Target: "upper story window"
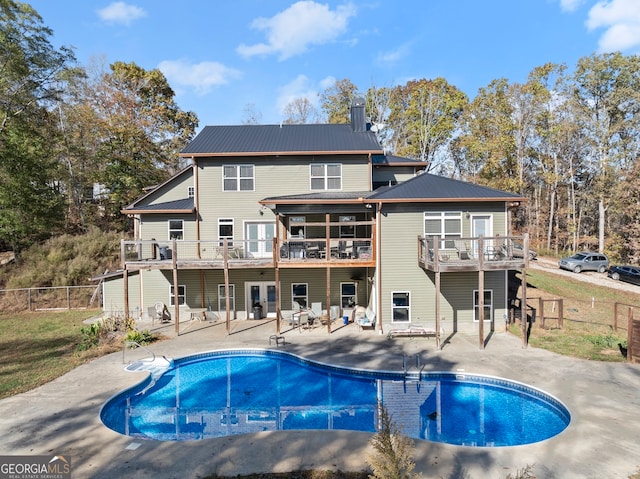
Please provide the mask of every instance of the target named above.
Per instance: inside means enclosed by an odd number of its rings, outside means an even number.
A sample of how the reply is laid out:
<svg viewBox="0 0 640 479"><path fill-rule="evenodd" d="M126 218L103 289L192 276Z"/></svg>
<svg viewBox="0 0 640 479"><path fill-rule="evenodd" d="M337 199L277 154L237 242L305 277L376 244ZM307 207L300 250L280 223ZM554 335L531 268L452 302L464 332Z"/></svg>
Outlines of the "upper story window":
<svg viewBox="0 0 640 479"><path fill-rule="evenodd" d="M195 196L195 187L193 186L189 186L188 189L188 198L194 198Z"/></svg>
<svg viewBox="0 0 640 479"><path fill-rule="evenodd" d="M424 212L424 233L425 237L432 236L438 236L443 239L456 239L462 236L462 212Z"/></svg>
<svg viewBox="0 0 640 479"><path fill-rule="evenodd" d="M310 186L311 190L342 190L342 165L338 163L336 164L314 164L310 165Z"/></svg>
<svg viewBox="0 0 640 479"><path fill-rule="evenodd" d="M180 240L184 239L184 224L183 220L168 220L169 236L169 240L175 239Z"/></svg>
<svg viewBox="0 0 640 479"><path fill-rule="evenodd" d="M254 191L255 184L254 171L254 165L225 165L223 168L223 191Z"/></svg>
<svg viewBox="0 0 640 479"><path fill-rule="evenodd" d="M218 218L218 237L222 246L224 240L233 240L234 220L231 218Z"/></svg>

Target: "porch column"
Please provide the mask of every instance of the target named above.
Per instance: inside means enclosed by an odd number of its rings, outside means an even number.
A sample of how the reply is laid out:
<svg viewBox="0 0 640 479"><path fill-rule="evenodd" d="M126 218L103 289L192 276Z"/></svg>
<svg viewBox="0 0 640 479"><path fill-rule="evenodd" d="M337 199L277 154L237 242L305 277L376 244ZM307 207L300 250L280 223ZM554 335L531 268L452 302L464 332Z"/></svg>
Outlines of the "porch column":
<svg viewBox="0 0 640 479"><path fill-rule="evenodd" d="M326 212L325 217L325 242L326 240L325 251L326 251L325 258L327 262L326 273L326 308L328 316L327 325L327 329L328 333L331 333L331 310L330 277L330 269L329 262L331 259L330 227L330 214Z"/></svg>
<svg viewBox="0 0 640 479"><path fill-rule="evenodd" d="M124 315L126 319L128 317L129 305L128 283L128 271L125 266L123 270L123 276L124 298Z"/></svg>
<svg viewBox="0 0 640 479"><path fill-rule="evenodd" d="M484 272L481 268L479 271L478 284L478 309L479 331L479 346L481 350L484 349Z"/></svg>
<svg viewBox="0 0 640 479"><path fill-rule="evenodd" d="M441 284L441 274L438 270L435 273L435 284L436 290L435 307L435 311L436 319L435 317L436 339L436 346L437 350L440 350L440 332L441 328L440 321L440 306Z"/></svg>

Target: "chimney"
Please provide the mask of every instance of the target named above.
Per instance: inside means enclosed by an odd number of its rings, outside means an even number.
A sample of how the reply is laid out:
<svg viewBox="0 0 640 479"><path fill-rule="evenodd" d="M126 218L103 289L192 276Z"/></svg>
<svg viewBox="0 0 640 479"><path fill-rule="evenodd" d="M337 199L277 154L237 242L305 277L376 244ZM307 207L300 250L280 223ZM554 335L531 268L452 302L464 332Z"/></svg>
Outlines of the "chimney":
<svg viewBox="0 0 640 479"><path fill-rule="evenodd" d="M351 125L354 132L366 132L365 107L365 99L360 97L352 99L351 112Z"/></svg>

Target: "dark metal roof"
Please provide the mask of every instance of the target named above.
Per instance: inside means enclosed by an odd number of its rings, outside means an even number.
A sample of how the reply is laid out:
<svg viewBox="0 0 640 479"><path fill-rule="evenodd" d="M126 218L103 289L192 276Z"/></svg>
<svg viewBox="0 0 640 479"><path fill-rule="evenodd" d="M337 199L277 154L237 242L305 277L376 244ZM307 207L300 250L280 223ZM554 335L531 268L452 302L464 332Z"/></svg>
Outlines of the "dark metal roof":
<svg viewBox="0 0 640 479"><path fill-rule="evenodd" d="M353 191L341 192L321 192L278 196L265 198L260 203L298 202L310 201L319 202L325 201L329 202L342 201L349 201L367 198L371 192L367 191L363 191L357 192Z"/></svg>
<svg viewBox="0 0 640 479"><path fill-rule="evenodd" d="M375 166L407 166L420 167L421 165L426 168L427 164L419 160L412 159L393 155L372 155L372 164Z"/></svg>
<svg viewBox="0 0 640 479"><path fill-rule="evenodd" d="M391 187L377 189L369 195L369 199L379 201L406 201L473 200L496 201L524 201L525 199L519 195L475 184L431 174L424 173Z"/></svg>
<svg viewBox="0 0 640 479"><path fill-rule="evenodd" d="M194 156L246 154L260 154L264 155L279 154L310 153L382 153L382 149L372 131L355 132L349 124L314 124L292 125L284 124L282 125L245 125L223 126L206 126L182 151L180 156Z"/></svg>
<svg viewBox="0 0 640 479"><path fill-rule="evenodd" d="M194 198L187 198L178 200L154 204L134 205L129 206L122 211L125 213L137 213L144 212L151 213L155 212L160 213L164 212L185 213L190 213L195 211Z"/></svg>

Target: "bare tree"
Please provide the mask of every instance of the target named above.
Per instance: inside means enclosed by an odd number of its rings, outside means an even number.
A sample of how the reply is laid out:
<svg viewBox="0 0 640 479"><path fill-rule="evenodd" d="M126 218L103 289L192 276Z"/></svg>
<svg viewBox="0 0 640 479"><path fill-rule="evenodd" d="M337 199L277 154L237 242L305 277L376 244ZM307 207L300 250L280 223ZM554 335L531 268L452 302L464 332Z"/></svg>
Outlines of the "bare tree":
<svg viewBox="0 0 640 479"><path fill-rule="evenodd" d="M262 112L258 111L255 103L247 103L243 109L244 117L242 124L249 125L253 125L260 124L262 120Z"/></svg>
<svg viewBox="0 0 640 479"><path fill-rule="evenodd" d="M316 123L318 120L318 113L316 109L306 97L300 97L302 98L297 98L289 102L284 108L283 112L286 117L283 123L290 124L299 124Z"/></svg>

